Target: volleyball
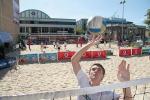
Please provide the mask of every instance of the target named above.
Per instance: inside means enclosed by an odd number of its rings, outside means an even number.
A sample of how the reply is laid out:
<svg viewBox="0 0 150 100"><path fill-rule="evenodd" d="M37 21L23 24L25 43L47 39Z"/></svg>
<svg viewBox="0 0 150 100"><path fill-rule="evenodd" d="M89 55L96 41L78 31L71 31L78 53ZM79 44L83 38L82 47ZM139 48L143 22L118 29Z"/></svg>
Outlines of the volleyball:
<svg viewBox="0 0 150 100"><path fill-rule="evenodd" d="M89 33L90 31L90 34L96 35L103 34L104 34L104 33L106 29L106 27L103 20L104 20L104 18L100 16L96 16L94 17L89 19L87 25L87 29Z"/></svg>

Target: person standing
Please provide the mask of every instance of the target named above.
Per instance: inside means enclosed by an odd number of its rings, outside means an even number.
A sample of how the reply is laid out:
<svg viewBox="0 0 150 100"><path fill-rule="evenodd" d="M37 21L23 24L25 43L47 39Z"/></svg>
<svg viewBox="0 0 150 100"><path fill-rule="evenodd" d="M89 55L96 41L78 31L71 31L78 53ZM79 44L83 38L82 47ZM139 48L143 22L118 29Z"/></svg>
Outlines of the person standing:
<svg viewBox="0 0 150 100"><path fill-rule="evenodd" d="M90 41L83 47L77 52L72 56L71 61L73 69L74 72L77 78L78 82L80 86L80 88L91 87L95 86L99 86L101 83L103 79L105 74L105 70L103 66L99 63L95 63L90 67L89 72L89 76L86 75L83 71L81 67L80 63L79 63L82 56L88 49L100 41L101 41L102 37L100 36L96 37L98 38L94 38ZM103 92L99 92L95 94L83 95L79 96L78 99L79 100L119 100L119 96L113 92L111 91L105 91ZM126 67L126 61L123 60L118 67L118 71L117 76L119 81L124 82L124 81L128 81L130 80L129 63ZM131 89L129 88L125 88L123 89L124 97L125 97L124 100L132 100Z"/></svg>
<svg viewBox="0 0 150 100"><path fill-rule="evenodd" d="M27 42L29 50L31 51L31 44L32 40L31 42L31 37L28 37L28 42Z"/></svg>
<svg viewBox="0 0 150 100"><path fill-rule="evenodd" d="M66 51L67 44L66 40L64 43L64 48Z"/></svg>
<svg viewBox="0 0 150 100"><path fill-rule="evenodd" d="M56 45L55 41L54 40L53 43L54 49Z"/></svg>

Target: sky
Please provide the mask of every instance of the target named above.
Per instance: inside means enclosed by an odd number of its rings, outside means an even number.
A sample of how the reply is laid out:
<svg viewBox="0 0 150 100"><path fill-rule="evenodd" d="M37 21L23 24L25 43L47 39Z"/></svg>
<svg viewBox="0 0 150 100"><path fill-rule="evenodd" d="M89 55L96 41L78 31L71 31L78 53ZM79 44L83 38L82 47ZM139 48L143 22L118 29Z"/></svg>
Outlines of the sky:
<svg viewBox="0 0 150 100"><path fill-rule="evenodd" d="M117 17L122 18L123 10L123 5L119 3L124 0L20 0L20 12L25 11L23 10L34 9L40 10L42 11L49 15L52 18L61 18L74 19L78 20L82 18L90 18L96 16L101 16L107 18L113 17ZM147 9L150 9L150 0L126 0L126 2L124 5L124 14L123 18L126 18L127 21L130 21L135 23L136 24L140 25L144 25L144 21L146 18L145 14L146 16Z"/></svg>

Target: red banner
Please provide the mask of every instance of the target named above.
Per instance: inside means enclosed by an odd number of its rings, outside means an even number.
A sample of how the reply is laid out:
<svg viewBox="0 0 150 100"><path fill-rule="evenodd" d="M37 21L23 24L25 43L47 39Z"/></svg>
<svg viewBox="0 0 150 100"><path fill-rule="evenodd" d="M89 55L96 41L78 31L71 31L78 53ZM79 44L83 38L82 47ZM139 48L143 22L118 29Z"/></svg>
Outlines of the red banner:
<svg viewBox="0 0 150 100"><path fill-rule="evenodd" d="M119 56L123 57L124 56L131 56L131 49L120 49L119 52Z"/></svg>
<svg viewBox="0 0 150 100"><path fill-rule="evenodd" d="M82 58L92 58L92 54L91 51L86 51L82 56Z"/></svg>
<svg viewBox="0 0 150 100"><path fill-rule="evenodd" d="M19 58L19 64L27 64L28 60L24 58Z"/></svg>
<svg viewBox="0 0 150 100"><path fill-rule="evenodd" d="M142 53L142 49L140 48L135 48L133 49L132 50L132 55L141 55Z"/></svg>
<svg viewBox="0 0 150 100"><path fill-rule="evenodd" d="M101 51L101 58L104 58L105 60L106 56L106 51Z"/></svg>
<svg viewBox="0 0 150 100"><path fill-rule="evenodd" d="M82 55L82 57L83 59L88 58L104 58L102 59L106 58L106 51L88 51L86 52ZM70 60L71 58L75 53L76 52L58 52L58 60Z"/></svg>
<svg viewBox="0 0 150 100"><path fill-rule="evenodd" d="M71 59L71 58L74 54L76 52L58 52L58 60L66 60Z"/></svg>
<svg viewBox="0 0 150 100"><path fill-rule="evenodd" d="M92 53L92 58L106 58L106 51L91 51Z"/></svg>

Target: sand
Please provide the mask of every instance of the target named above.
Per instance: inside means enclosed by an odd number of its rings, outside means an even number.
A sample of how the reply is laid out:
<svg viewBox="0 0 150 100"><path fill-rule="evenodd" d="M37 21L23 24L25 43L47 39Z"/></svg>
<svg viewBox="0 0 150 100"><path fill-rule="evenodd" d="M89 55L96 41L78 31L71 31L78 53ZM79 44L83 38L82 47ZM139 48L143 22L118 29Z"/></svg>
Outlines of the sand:
<svg viewBox="0 0 150 100"><path fill-rule="evenodd" d="M32 93L36 93L48 91L55 91L73 89L79 88L75 75L74 75L70 61L65 61L67 62L58 62L42 64L36 64L18 65L16 70L9 71L8 69L1 70L0 73L0 96L9 95L15 95ZM119 64L122 59L126 60L130 65L131 80L150 77L150 61L148 56L135 56L126 58L118 56L118 49L117 47L114 43L112 46L112 50L114 51L114 55L112 56L108 56L106 60L95 59L85 60L80 63L83 68L84 72L85 71L88 73L89 66L96 62L97 62L102 64L106 70L106 74L102 84L106 84L117 83L119 82L116 75L117 73L117 68ZM28 49L24 51L21 51L21 54L36 53L34 52L41 53L40 46L41 45L32 45L31 48L33 50L29 51ZM67 51L77 51L82 47L76 47L76 45L70 44L68 45L67 46ZM47 48L43 51L48 52L57 52L57 49L53 48L53 45L48 45ZM107 43L106 47L102 44L101 43L100 48L93 47L88 50L93 50L108 49L108 45ZM66 51L62 45L61 51Z"/></svg>

